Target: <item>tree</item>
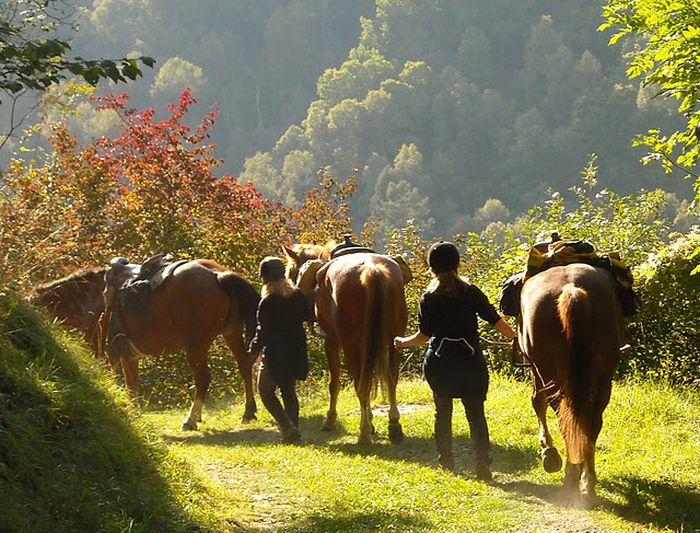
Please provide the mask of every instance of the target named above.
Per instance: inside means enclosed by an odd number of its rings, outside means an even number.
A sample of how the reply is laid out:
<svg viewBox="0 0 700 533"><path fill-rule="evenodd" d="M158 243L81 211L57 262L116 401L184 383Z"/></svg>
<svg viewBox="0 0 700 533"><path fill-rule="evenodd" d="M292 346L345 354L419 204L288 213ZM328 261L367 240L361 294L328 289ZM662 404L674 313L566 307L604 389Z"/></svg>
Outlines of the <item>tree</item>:
<svg viewBox="0 0 700 533"><path fill-rule="evenodd" d="M174 56L165 61L159 70L151 87L150 92L153 96L159 95L171 98L181 92L184 87L188 87L193 91L198 91L207 84L201 67L177 56Z"/></svg>
<svg viewBox="0 0 700 533"><path fill-rule="evenodd" d="M679 113L685 118L685 128L680 127L666 136L659 128L650 129L647 134L638 136L634 144L648 146L649 152L642 162L660 161L667 172L676 167L695 177L696 200L700 198L700 177L691 171L700 158L700 57L697 53L700 43L700 12L695 1L684 0L609 0L603 9L604 22L599 30L614 28L616 32L610 39L610 45L627 36L636 36L635 47L627 74L630 79L641 78L643 86L654 87L659 95L677 100Z"/></svg>
<svg viewBox="0 0 700 533"><path fill-rule="evenodd" d="M14 113L18 98L28 92L36 91L41 92L72 75L79 76L92 85L96 85L102 78L118 82L133 80L142 75L139 64L153 66L154 60L149 57L93 60L80 57L67 58L72 46L68 41L57 36L59 28L67 27L76 30L75 18L76 10L67 0L4 0L0 6L0 90L10 98L11 107L9 131L0 137L0 149L4 146L11 135L21 123L28 113L18 119Z"/></svg>

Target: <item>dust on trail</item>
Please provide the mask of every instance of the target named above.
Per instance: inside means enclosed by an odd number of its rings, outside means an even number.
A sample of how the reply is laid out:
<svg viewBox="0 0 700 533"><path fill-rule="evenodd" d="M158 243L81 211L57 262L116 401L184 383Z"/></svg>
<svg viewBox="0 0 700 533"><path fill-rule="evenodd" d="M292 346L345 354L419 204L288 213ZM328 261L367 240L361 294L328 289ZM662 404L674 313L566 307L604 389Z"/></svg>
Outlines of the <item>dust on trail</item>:
<svg viewBox="0 0 700 533"><path fill-rule="evenodd" d="M513 530L514 533L608 533L608 530L601 529L585 517L575 517L559 512L543 512L537 524L529 524Z"/></svg>
<svg viewBox="0 0 700 533"><path fill-rule="evenodd" d="M297 497L290 495L283 485L271 482L262 472L258 473L249 466L232 463L216 463L205 468L204 473L224 489L243 493L243 498L250 504L245 521L238 522L235 529L239 531L261 532L268 531L276 531L288 525L288 519L292 514L294 510L304 505L307 498L302 496Z"/></svg>

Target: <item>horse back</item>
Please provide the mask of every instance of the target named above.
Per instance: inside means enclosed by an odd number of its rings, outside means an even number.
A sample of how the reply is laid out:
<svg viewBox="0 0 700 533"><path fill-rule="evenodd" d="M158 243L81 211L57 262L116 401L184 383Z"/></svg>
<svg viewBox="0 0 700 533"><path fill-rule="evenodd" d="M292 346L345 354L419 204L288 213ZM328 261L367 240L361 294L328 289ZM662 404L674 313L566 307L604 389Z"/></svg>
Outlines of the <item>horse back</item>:
<svg viewBox="0 0 700 533"><path fill-rule="evenodd" d="M606 270L583 264L573 264L548 269L529 279L523 287L521 302L522 323L521 329L525 337L525 344L531 347L543 347L548 344L559 347L571 341L574 334L579 337L594 339L602 346L609 345L619 347L621 328L621 317L614 279Z"/></svg>
<svg viewBox="0 0 700 533"><path fill-rule="evenodd" d="M615 282L606 270L582 264L574 264L553 268L538 274L526 282L523 288L521 307L520 342L522 348L535 367L538 386L550 386L553 393L559 393L583 419L590 419L590 399L606 394L619 358L619 348L621 344L622 317L616 294Z"/></svg>
<svg viewBox="0 0 700 533"><path fill-rule="evenodd" d="M400 335L405 330L407 315L402 276L399 266L390 258L378 254L359 253L339 257L328 263L317 274L318 289L315 298L316 315L323 329L340 343L346 353L353 349L365 349L371 329L377 326L372 324L380 306L382 319L381 335Z"/></svg>

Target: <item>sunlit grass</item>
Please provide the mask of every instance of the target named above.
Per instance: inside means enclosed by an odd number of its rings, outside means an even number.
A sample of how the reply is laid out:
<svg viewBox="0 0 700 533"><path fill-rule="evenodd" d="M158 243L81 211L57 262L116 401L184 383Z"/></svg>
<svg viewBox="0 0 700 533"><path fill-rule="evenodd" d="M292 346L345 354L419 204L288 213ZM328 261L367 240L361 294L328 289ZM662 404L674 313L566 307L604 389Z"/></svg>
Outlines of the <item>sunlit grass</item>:
<svg viewBox="0 0 700 533"><path fill-rule="evenodd" d="M494 483L477 482L472 472L466 417L455 403L454 427L457 468L453 475L438 470L432 434L433 414L430 390L421 380L403 380L398 391L406 440L398 446L388 442L386 413L379 397L374 422L379 435L372 445L356 445L359 423L357 400L349 387L340 392L338 428L333 433L319 430L327 407L326 387L316 383L304 388L301 403L303 444L294 446L282 445L270 416L261 409L257 423L241 425L242 404L208 406L199 432L190 433L177 430L186 409L146 412L145 417L160 433L172 452L192 464L215 501L217 523L239 524L248 528L279 531L362 531L367 529L405 531L634 531L691 530L700 527L700 466L700 401L697 394L660 385L628 383L615 385L599 442L597 458L600 502L592 511L564 505L560 497L561 473L546 474L539 463L536 420L530 405L528 383L494 375L486 407L492 442ZM555 441L563 453L562 441L557 432Z"/></svg>

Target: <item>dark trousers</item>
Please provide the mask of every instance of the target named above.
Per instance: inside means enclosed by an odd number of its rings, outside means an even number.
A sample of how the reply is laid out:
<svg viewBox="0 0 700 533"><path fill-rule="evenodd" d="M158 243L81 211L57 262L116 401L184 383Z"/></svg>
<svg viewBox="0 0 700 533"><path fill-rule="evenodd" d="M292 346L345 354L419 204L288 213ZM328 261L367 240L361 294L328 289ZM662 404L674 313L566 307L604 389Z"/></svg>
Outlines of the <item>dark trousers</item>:
<svg viewBox="0 0 700 533"><path fill-rule="evenodd" d="M299 405L295 389L296 380L289 380L282 383L277 383L263 361L261 362L258 377L258 388L261 399L265 407L275 420L283 431L294 427L298 428L299 418ZM279 386L284 406L281 404L276 394L276 390Z"/></svg>
<svg viewBox="0 0 700 533"><path fill-rule="evenodd" d="M434 395L435 411L435 433L436 447L439 454L439 460L441 465L448 467L454 463L452 448L452 423L453 401L452 397L443 397ZM475 460L489 462L489 434L484 412L484 402L480 400L470 400L461 398L466 414L470 429L470 433Z"/></svg>

